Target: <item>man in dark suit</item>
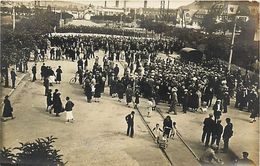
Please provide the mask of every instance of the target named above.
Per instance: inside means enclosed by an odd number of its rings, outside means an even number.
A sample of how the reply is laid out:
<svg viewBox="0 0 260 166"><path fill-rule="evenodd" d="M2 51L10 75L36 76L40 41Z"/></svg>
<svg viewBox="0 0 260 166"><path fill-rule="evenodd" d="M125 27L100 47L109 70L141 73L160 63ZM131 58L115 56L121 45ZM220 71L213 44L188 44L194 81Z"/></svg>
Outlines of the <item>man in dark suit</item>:
<svg viewBox="0 0 260 166"><path fill-rule="evenodd" d="M224 132L222 137L224 142L224 146L223 151L225 153L227 152L229 143L229 139L233 136L233 123L232 125L231 120L230 118L226 118L226 122L227 124L224 129Z"/></svg>
<svg viewBox="0 0 260 166"><path fill-rule="evenodd" d="M33 83L36 79L36 74L37 70L36 67L36 63L32 68L33 80L32 78Z"/></svg>
<svg viewBox="0 0 260 166"><path fill-rule="evenodd" d="M217 120L217 122L214 127L212 134L211 147L215 142L216 140L217 149L218 151L220 140L221 140L221 136L223 132L223 126L221 124L221 120Z"/></svg>
<svg viewBox="0 0 260 166"><path fill-rule="evenodd" d="M135 112L133 111L125 117L125 119L127 123L128 126L127 131L127 136L129 136L133 138L134 132L134 116Z"/></svg>
<svg viewBox="0 0 260 166"><path fill-rule="evenodd" d="M12 83L12 88L15 89L15 84L16 76L17 76L13 68L11 72L10 71Z"/></svg>
<svg viewBox="0 0 260 166"><path fill-rule="evenodd" d="M209 117L204 119L204 123L203 121L204 124L202 138L201 140L204 144L205 136L206 138L205 146L207 147L209 145L210 137L213 131L215 124L214 120L212 119L213 115L211 114L209 114Z"/></svg>

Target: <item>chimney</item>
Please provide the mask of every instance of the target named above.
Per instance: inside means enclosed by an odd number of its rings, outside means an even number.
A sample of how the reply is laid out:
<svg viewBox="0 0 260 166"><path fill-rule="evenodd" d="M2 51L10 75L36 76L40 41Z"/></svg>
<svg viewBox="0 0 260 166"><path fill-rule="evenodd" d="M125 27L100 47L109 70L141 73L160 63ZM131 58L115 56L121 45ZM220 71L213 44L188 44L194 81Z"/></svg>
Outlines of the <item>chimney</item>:
<svg viewBox="0 0 260 166"><path fill-rule="evenodd" d="M147 0L144 0L144 8L147 8Z"/></svg>
<svg viewBox="0 0 260 166"><path fill-rule="evenodd" d="M119 0L116 0L116 7L119 7Z"/></svg>
<svg viewBox="0 0 260 166"><path fill-rule="evenodd" d="M107 1L105 1L104 6L105 7L107 7Z"/></svg>

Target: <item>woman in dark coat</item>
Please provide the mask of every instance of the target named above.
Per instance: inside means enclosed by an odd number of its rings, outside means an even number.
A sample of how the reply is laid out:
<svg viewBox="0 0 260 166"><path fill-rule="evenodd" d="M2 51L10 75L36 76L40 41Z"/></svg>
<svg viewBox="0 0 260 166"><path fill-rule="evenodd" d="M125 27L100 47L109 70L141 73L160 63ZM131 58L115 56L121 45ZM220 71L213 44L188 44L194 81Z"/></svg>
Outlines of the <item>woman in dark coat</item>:
<svg viewBox="0 0 260 166"><path fill-rule="evenodd" d="M92 95L92 90L91 85L89 79L86 79L85 86L85 94L87 97L87 102L90 103L91 103Z"/></svg>
<svg viewBox="0 0 260 166"><path fill-rule="evenodd" d="M9 95L5 96L4 103L4 108L2 117L5 118L9 118L10 116L13 120L14 118L14 117L12 113L13 112L13 108L12 107L9 98L8 100L9 96L7 96Z"/></svg>
<svg viewBox="0 0 260 166"><path fill-rule="evenodd" d="M117 86L117 91L119 100L118 100L120 103L123 98L124 93L125 89L125 87L121 80L119 80Z"/></svg>
<svg viewBox="0 0 260 166"><path fill-rule="evenodd" d="M136 89L135 96L135 108L137 108L139 103L140 103L140 99L139 101L140 95L140 90L138 89Z"/></svg>
<svg viewBox="0 0 260 166"><path fill-rule="evenodd" d="M256 122L256 117L258 116L259 112L259 97L256 93L255 91L253 98L251 98L253 99L249 101L249 104L248 109L251 113L250 117L251 119L250 123Z"/></svg>
<svg viewBox="0 0 260 166"><path fill-rule="evenodd" d="M61 67L60 65L56 71L56 84L58 81L60 85L61 78L61 74L62 72Z"/></svg>
<svg viewBox="0 0 260 166"><path fill-rule="evenodd" d="M125 93L126 95L126 102L128 107L130 107L129 104L130 103L132 102L133 91L130 85L128 85L128 86Z"/></svg>
<svg viewBox="0 0 260 166"><path fill-rule="evenodd" d="M62 112L62 104L60 96L62 94L58 93L57 93L53 100L53 104L54 112L56 115L54 115L58 117L60 112Z"/></svg>
<svg viewBox="0 0 260 166"><path fill-rule="evenodd" d="M99 98L101 97L102 85L100 79L99 81L97 77L96 82L97 80L95 87L95 93L94 94L95 102L99 102Z"/></svg>

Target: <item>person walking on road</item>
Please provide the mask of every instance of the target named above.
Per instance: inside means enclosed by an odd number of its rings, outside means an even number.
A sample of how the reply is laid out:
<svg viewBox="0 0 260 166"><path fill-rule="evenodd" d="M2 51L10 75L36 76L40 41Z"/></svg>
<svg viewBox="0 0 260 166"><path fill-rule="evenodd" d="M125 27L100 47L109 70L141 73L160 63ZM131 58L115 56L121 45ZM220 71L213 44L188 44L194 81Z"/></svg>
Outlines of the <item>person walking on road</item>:
<svg viewBox="0 0 260 166"><path fill-rule="evenodd" d="M223 153L226 153L228 151L229 145L229 140L233 135L233 123L232 125L231 120L230 118L226 118L226 123L227 123L224 129L224 132L222 137L223 137L224 144Z"/></svg>
<svg viewBox="0 0 260 166"><path fill-rule="evenodd" d="M135 112L133 111L125 117L125 119L127 123L128 127L127 128L127 136L129 136L133 138L134 134L134 116Z"/></svg>
<svg viewBox="0 0 260 166"><path fill-rule="evenodd" d="M69 121L73 122L74 119L73 118L72 110L74 106L74 104L70 99L69 97L66 97L66 101L67 101L65 105L66 117L66 122L71 122Z"/></svg>
<svg viewBox="0 0 260 166"><path fill-rule="evenodd" d="M10 103L9 97L10 96L6 95L4 101L4 107L2 117L3 117L3 121L7 120L6 119L6 118L10 118L10 116L13 120L15 117L14 118L12 111L13 113L13 107L11 105L11 101Z"/></svg>
<svg viewBox="0 0 260 166"><path fill-rule="evenodd" d="M58 69L56 71L56 81L55 79L57 85L58 82L60 85L61 77L61 72L62 74L61 66L58 66Z"/></svg>
<svg viewBox="0 0 260 166"><path fill-rule="evenodd" d="M12 82L12 88L15 89L15 85L16 77L17 76L14 70L14 68L13 68L10 73Z"/></svg>
<svg viewBox="0 0 260 166"><path fill-rule="evenodd" d="M203 125L204 124L202 136L201 140L203 144L205 140L205 136L206 138L205 146L208 147L210 139L210 137L212 133L213 129L215 125L215 123L213 119L212 120L213 115L211 114L209 114L209 117L204 119Z"/></svg>
<svg viewBox="0 0 260 166"><path fill-rule="evenodd" d="M38 65L35 64L32 68L32 72L33 76L32 81L33 83L36 79L37 68L35 67Z"/></svg>

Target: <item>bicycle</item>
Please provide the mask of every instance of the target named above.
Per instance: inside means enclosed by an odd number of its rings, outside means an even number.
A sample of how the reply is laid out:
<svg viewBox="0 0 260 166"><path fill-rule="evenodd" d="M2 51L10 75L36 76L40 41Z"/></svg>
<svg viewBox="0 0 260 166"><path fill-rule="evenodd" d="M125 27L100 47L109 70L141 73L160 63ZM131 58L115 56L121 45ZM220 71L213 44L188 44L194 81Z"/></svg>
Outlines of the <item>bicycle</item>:
<svg viewBox="0 0 260 166"><path fill-rule="evenodd" d="M78 74L74 74L76 75L74 77L70 79L69 83L71 84L75 84L77 82L78 78Z"/></svg>

